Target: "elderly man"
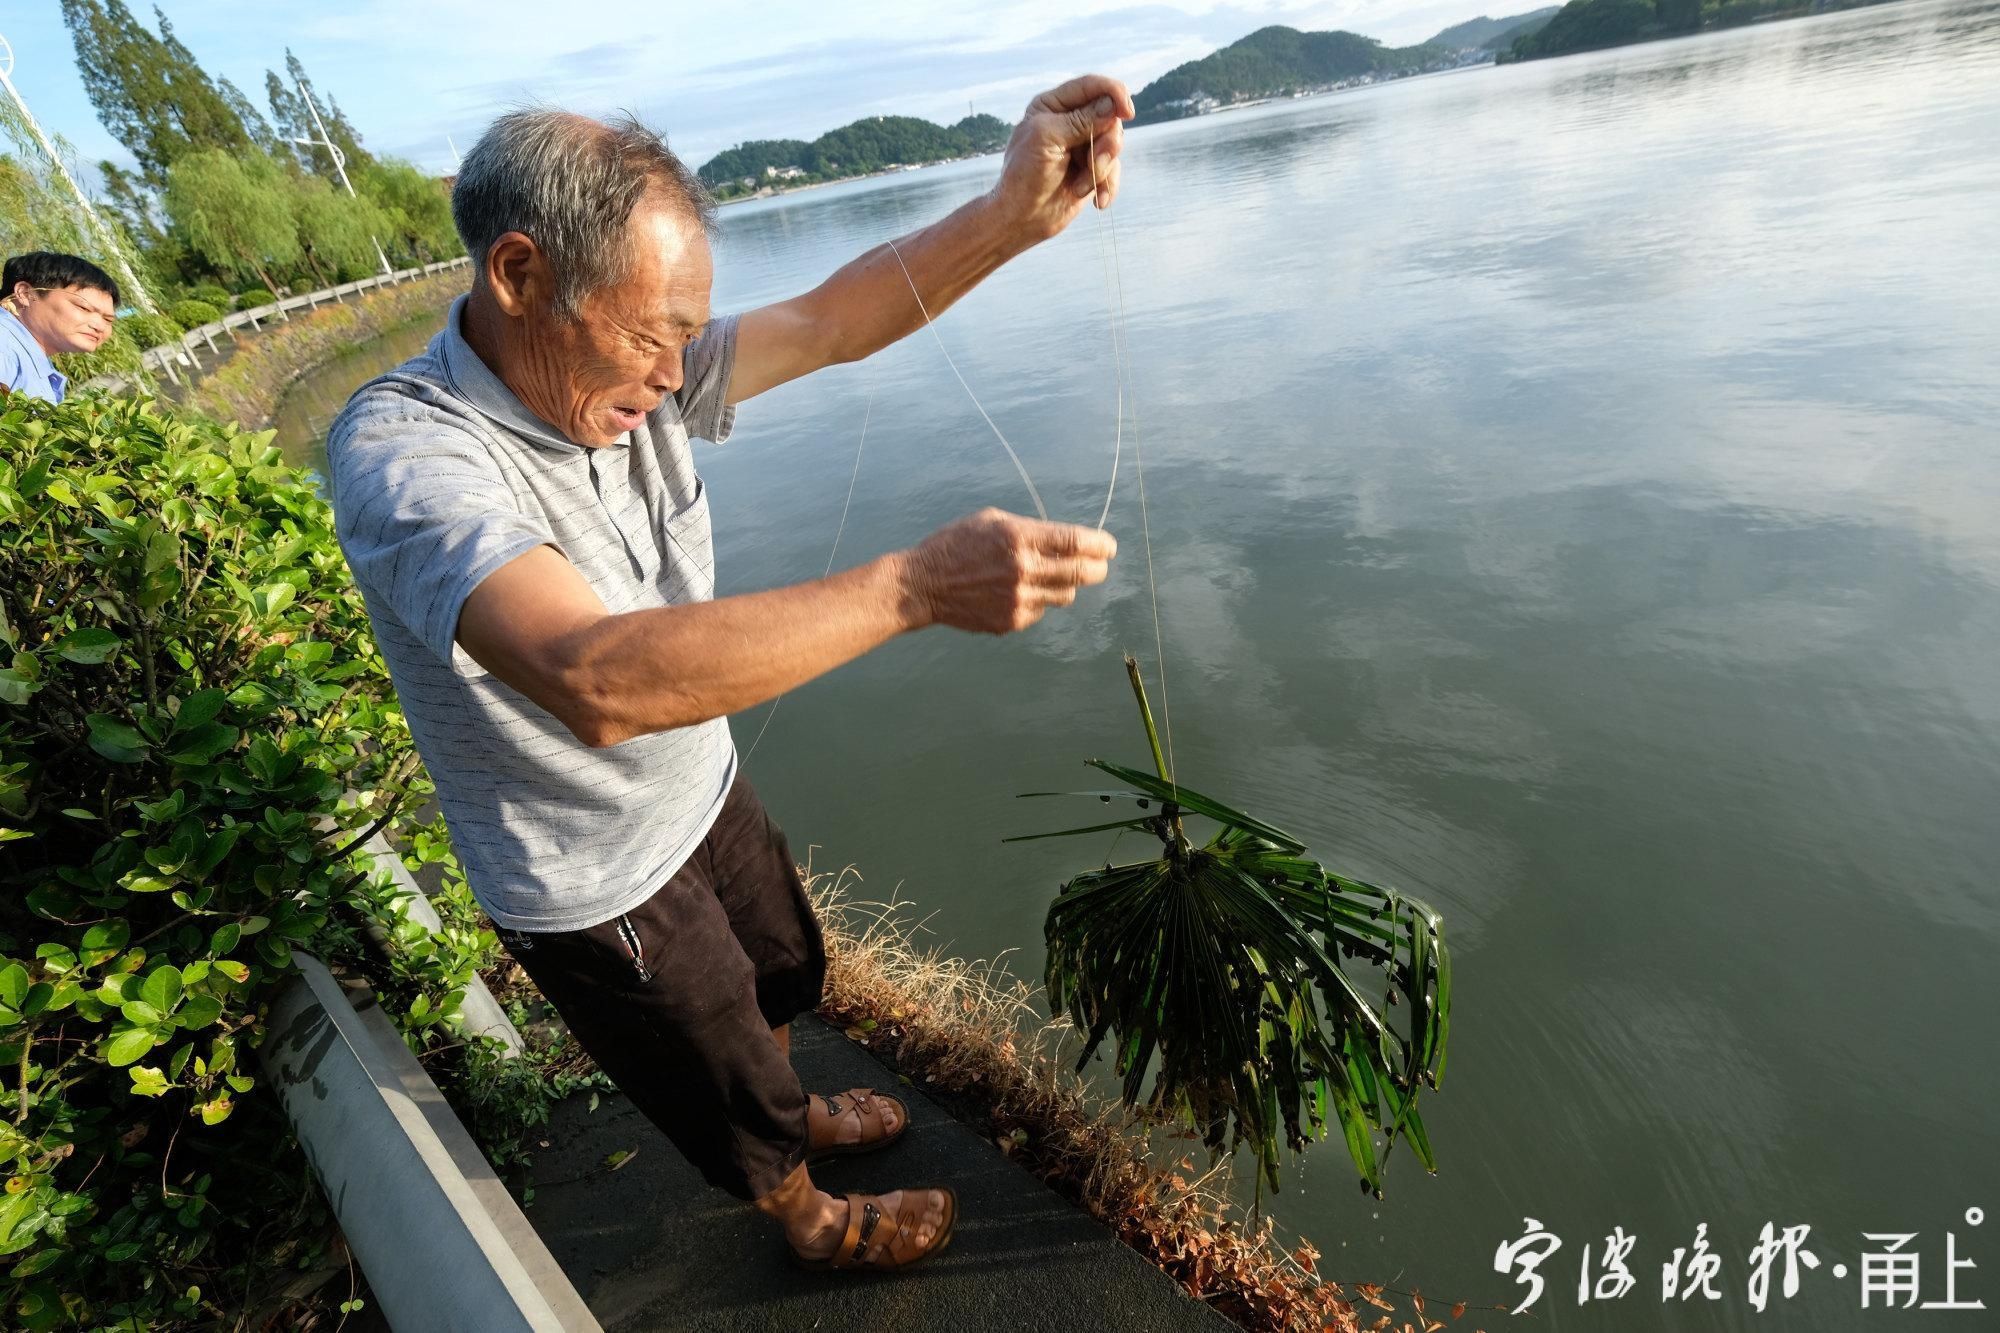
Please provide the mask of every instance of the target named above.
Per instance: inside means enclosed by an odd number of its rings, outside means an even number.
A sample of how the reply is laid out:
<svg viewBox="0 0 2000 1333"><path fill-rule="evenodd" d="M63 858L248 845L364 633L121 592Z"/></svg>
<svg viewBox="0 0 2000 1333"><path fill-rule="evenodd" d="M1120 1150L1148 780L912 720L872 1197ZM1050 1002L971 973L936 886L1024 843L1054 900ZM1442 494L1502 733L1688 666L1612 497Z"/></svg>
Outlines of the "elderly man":
<svg viewBox="0 0 2000 1333"><path fill-rule="evenodd" d="M710 1181L778 1219L798 1260L815 1267L891 1270L938 1252L952 1236L957 1200L940 1188L834 1198L813 1186L809 1158L882 1148L906 1129L904 1105L867 1089L807 1097L788 1061L788 1021L818 1004L824 971L823 942L785 839L740 774L726 716L784 693L904 633L937 624L995 635L1023 629L1106 577L1116 544L1099 531L985 510L944 527L917 545L812 583L714 599L709 508L688 439L725 440L738 402L825 366L866 357L921 326L919 302L939 312L1011 257L1064 229L1090 198L1105 207L1116 193L1122 124L1134 111L1123 84L1089 75L1036 98L1012 136L996 186L935 225L862 255L802 296L734 316L710 317L712 207L696 178L645 128L536 109L503 116L464 159L452 206L475 276L427 352L358 390L328 435L329 485L339 532L471 885L511 952L598 1063Z"/></svg>
<svg viewBox="0 0 2000 1333"><path fill-rule="evenodd" d="M34 252L7 259L0 275L0 387L57 403L66 396L67 380L53 365L51 355L95 351L111 334L118 298L118 287L102 269L81 257L53 252Z"/></svg>

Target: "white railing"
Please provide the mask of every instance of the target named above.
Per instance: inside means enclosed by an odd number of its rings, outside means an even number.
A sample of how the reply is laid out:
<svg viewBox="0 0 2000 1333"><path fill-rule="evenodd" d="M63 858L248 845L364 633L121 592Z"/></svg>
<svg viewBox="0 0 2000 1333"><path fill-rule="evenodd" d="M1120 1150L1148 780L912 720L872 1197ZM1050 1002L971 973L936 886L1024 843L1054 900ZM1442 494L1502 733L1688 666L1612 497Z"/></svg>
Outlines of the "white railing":
<svg viewBox="0 0 2000 1333"><path fill-rule="evenodd" d="M202 370L201 349L219 358L221 353L215 338L225 336L234 342L244 327L260 333L268 321L290 321L292 311L316 309L322 303L344 303L346 298L382 286L390 286L469 265L469 257L460 257L381 274L316 291L288 296L261 306L229 312L221 319L187 331L176 341L143 350L140 360L142 369L159 372L178 385L183 374ZM130 376L113 373L90 380L88 387L120 391L131 387Z"/></svg>

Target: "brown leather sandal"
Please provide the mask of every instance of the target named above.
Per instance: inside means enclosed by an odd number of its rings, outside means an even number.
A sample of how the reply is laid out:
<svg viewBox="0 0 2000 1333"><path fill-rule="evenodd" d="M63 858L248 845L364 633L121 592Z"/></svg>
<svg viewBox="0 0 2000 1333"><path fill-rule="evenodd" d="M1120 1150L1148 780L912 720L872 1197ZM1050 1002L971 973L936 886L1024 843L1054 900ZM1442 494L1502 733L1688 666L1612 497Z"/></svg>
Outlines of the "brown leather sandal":
<svg viewBox="0 0 2000 1333"><path fill-rule="evenodd" d="M958 1205L954 1191L947 1187L924 1190L905 1190L903 1215L894 1218L881 1209L878 1196L848 1195L849 1219L844 1237L828 1259L809 1259L794 1252L795 1263L812 1271L850 1270L866 1272L895 1272L944 1251L953 1236ZM911 1196L939 1193L946 1198L945 1215L929 1246L919 1249L914 1240L921 1216L911 1205ZM871 1249L879 1250L875 1257L868 1257Z"/></svg>
<svg viewBox="0 0 2000 1333"><path fill-rule="evenodd" d="M852 1143L838 1143L815 1149L809 1149L806 1160L810 1162L877 1151L897 1141L909 1127L908 1107L897 1098L868 1088L858 1088L839 1095L816 1094L832 1119L851 1113L855 1114L862 1128L862 1137ZM872 1124L879 1127L882 1123L882 1113L877 1105L878 1101L894 1106L898 1123L894 1132L867 1138L868 1127Z"/></svg>

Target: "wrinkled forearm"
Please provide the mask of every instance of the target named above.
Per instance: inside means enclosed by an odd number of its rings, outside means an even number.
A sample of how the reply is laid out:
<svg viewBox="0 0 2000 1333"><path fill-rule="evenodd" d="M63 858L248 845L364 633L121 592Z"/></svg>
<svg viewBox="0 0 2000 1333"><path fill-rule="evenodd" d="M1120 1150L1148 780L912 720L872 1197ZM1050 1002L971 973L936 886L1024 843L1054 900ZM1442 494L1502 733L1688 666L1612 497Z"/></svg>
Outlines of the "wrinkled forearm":
<svg viewBox="0 0 2000 1333"><path fill-rule="evenodd" d="M550 694L564 702L555 711L578 737L594 747L725 716L780 695L926 622L904 571L906 557L898 553L812 583L698 603L603 616L562 637L549 649Z"/></svg>
<svg viewBox="0 0 2000 1333"><path fill-rule="evenodd" d="M832 360L860 360L921 328L926 308L933 320L1009 260L1028 248L1033 241L1007 222L991 197L981 196L936 223L896 239L894 252L887 244L869 250L831 275L814 294L816 308L825 313L832 331ZM910 288L921 296L922 310Z"/></svg>

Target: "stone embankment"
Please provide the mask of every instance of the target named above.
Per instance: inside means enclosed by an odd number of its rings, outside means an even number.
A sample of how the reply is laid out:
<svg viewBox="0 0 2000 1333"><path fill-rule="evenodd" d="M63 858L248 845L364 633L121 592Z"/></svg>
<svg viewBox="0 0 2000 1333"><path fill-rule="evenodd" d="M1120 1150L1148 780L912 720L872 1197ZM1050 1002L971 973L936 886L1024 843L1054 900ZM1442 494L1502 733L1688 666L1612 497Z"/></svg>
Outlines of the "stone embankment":
<svg viewBox="0 0 2000 1333"><path fill-rule="evenodd" d="M469 261L462 257L283 298L267 305L232 312L219 321L190 330L177 342L149 349L141 356L144 372L157 377L166 396L220 420L233 420L250 429L268 428L286 388L295 380L350 348L442 308L469 282ZM124 376L106 376L92 382L92 386L119 392L133 387Z"/></svg>

